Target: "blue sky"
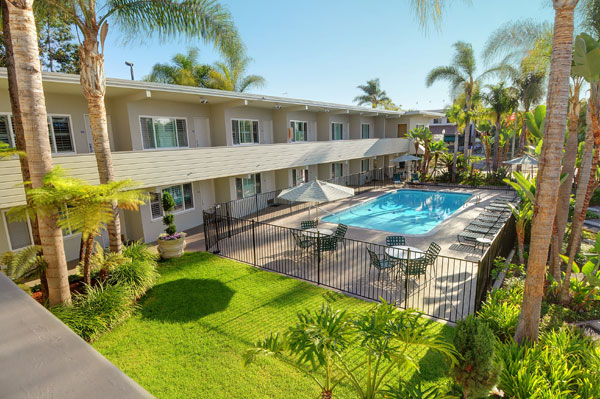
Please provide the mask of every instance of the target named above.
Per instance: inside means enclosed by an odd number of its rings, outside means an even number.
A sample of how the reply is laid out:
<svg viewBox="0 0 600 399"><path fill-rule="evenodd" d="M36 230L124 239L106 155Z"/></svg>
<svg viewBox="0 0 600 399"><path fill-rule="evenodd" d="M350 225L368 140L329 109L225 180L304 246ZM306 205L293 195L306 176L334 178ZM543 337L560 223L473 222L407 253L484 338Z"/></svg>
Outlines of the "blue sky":
<svg viewBox="0 0 600 399"><path fill-rule="evenodd" d="M478 57L490 33L505 22L526 17L551 21L554 13L545 0L473 0L470 6L455 0L445 14L441 33L431 28L427 34L421 30L410 8L410 0L308 0L300 1L278 0L222 0L229 8L253 59L249 72L260 74L267 79L266 87L251 92L349 104L359 92L356 86L378 76L383 87L394 102L406 109L432 109L442 107L450 101L447 83L438 83L430 88L425 87L425 75L435 66L449 64L453 53L452 44L459 40L471 42ZM105 57L106 72L108 77L129 78L129 69L123 64L126 60L134 63L136 79L148 74L155 62L167 62L176 52L185 52L190 45L200 48L200 63L213 63L219 56L211 47L199 42L175 41L164 43L152 38L139 43L124 45L117 29L113 29L109 34ZM478 58L481 72L484 63Z"/></svg>

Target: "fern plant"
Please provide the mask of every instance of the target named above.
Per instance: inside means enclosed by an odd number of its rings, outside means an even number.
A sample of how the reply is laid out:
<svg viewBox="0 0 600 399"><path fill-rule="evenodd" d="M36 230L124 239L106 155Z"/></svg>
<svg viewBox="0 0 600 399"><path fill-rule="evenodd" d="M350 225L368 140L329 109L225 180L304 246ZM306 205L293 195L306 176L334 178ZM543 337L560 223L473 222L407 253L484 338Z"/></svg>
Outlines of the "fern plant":
<svg viewBox="0 0 600 399"><path fill-rule="evenodd" d="M17 252L10 251L3 254L0 260L0 263L6 266L4 270L5 274L13 281L16 283L22 283L29 278L38 275L42 269L46 267L46 263L42 256L38 255L41 248L38 246L28 246Z"/></svg>

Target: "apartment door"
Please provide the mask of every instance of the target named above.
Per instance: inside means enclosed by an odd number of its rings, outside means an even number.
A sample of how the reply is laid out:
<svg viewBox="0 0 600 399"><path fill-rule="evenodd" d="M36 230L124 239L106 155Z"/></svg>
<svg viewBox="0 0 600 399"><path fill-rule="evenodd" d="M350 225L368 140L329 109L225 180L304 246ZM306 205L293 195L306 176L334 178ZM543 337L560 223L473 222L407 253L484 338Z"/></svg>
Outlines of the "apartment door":
<svg viewBox="0 0 600 399"><path fill-rule="evenodd" d="M397 137L399 138L403 138L407 136L407 124L398 124L397 127Z"/></svg>

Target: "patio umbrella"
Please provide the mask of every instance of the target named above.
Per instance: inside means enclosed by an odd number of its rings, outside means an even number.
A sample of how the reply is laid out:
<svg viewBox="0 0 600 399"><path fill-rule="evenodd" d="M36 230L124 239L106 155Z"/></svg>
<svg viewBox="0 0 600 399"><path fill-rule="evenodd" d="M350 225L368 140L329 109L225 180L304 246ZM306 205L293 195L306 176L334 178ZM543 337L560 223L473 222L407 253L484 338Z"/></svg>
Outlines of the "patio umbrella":
<svg viewBox="0 0 600 399"><path fill-rule="evenodd" d="M410 154L405 154L401 156L393 159L392 158L391 162L407 162L411 161L409 171L412 171L412 161L416 161L421 160L421 158Z"/></svg>
<svg viewBox="0 0 600 399"><path fill-rule="evenodd" d="M517 158L516 158L503 162L504 164L515 165L537 165L538 161L533 157L530 155L526 154L522 156Z"/></svg>
<svg viewBox="0 0 600 399"><path fill-rule="evenodd" d="M526 154L522 156L517 158L516 158L503 162L504 164L511 165L529 165L531 169L530 171L533 176L533 166L537 166L538 162L537 159L530 155Z"/></svg>
<svg viewBox="0 0 600 399"><path fill-rule="evenodd" d="M277 197L286 200L296 202L316 202L317 204L316 210L317 222L318 224L318 207L319 203L328 202L351 197L354 195L354 189L347 187L318 180L314 180L294 187L283 190Z"/></svg>

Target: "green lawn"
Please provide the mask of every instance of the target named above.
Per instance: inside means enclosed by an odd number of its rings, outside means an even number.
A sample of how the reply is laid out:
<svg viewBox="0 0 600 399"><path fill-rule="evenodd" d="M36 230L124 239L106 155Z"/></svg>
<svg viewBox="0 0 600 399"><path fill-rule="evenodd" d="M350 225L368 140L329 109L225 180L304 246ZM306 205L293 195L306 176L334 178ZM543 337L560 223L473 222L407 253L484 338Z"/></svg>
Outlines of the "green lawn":
<svg viewBox="0 0 600 399"><path fill-rule="evenodd" d="M158 398L316 398L319 388L308 378L282 362L271 358L265 358L246 368L242 365L242 354L249 347L272 331L282 330L296 321L296 312L306 309L318 309L323 302L333 303L336 308L356 311L370 308L372 304L323 289L296 280L260 270L206 253L190 253L179 259L160 264L161 279L141 302L141 309L130 319L93 343L94 347L127 374ZM446 371L440 355L430 352L420 354L422 373L429 383L439 382ZM434 322L431 327L433 332L451 339L454 329ZM336 389L334 396L341 398L353 398L348 387L342 386Z"/></svg>

